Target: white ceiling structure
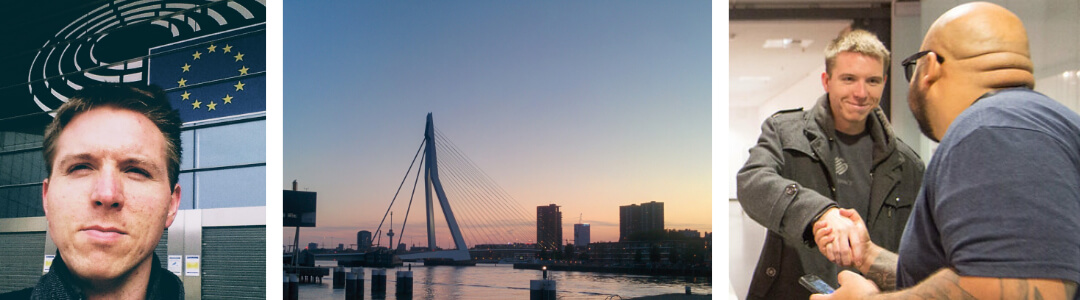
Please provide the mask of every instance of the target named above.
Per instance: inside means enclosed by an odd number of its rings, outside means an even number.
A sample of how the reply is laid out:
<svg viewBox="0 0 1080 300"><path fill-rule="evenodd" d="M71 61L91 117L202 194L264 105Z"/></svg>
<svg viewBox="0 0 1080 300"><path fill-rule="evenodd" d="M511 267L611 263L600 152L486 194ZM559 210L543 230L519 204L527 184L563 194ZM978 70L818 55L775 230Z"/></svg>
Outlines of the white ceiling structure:
<svg viewBox="0 0 1080 300"><path fill-rule="evenodd" d="M729 105L734 108L753 107L769 101L795 83L810 76L820 76L824 63L824 46L851 24L852 20L737 20L729 22ZM851 8L868 7L892 2L892 0L729 0L729 8L733 9L836 8ZM786 48L764 48L766 42L770 40L783 42L784 39L790 39Z"/></svg>
<svg viewBox="0 0 1080 300"><path fill-rule="evenodd" d="M784 21L770 20L768 21L730 21L729 26L729 105L733 107L746 107L757 106L770 100L788 87L809 76L817 77L824 68L824 47L850 24L852 20L812 20ZM779 42L782 46L786 40L787 47L765 48L766 44Z"/></svg>

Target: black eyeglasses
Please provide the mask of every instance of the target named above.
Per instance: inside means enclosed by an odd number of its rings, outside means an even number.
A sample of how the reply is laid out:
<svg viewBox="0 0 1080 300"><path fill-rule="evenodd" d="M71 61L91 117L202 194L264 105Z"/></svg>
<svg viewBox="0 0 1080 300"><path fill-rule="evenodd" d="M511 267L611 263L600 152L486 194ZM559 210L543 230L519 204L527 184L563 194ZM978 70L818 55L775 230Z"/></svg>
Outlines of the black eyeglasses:
<svg viewBox="0 0 1080 300"><path fill-rule="evenodd" d="M921 51L910 56L902 61L901 63L904 68L905 76L909 83L914 73L916 64L918 59L933 51L931 50L927 50L925 51ZM940 55L936 55L938 63L944 63L944 58Z"/></svg>

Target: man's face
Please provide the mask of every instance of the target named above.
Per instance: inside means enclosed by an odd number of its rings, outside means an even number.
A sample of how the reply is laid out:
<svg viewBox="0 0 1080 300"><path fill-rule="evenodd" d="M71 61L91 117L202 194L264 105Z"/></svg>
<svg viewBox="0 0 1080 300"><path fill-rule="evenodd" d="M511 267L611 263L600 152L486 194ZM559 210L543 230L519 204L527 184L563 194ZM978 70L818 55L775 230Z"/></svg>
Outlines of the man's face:
<svg viewBox="0 0 1080 300"><path fill-rule="evenodd" d="M823 79L823 84L829 96L830 106L837 129L846 128L853 126L864 126L868 115L879 103L885 85L884 69L881 61L870 56L852 52L842 52L837 55L832 70L832 74Z"/></svg>
<svg viewBox="0 0 1080 300"><path fill-rule="evenodd" d="M63 130L56 142L56 152L50 177L44 181L42 196L50 233L66 263L74 274L81 278L92 281L117 279L127 275L138 266L149 263L150 256L160 240L163 229L171 225L178 207L180 194L179 186L171 187L168 179L164 136L149 119L136 112L105 107L92 109L73 118Z"/></svg>

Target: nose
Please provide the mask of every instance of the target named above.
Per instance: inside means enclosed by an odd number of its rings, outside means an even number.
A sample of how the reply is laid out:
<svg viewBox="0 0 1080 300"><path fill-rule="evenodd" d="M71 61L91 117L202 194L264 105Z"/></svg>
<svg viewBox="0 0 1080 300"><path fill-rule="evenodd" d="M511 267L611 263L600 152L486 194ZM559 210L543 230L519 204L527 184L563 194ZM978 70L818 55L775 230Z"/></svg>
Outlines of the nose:
<svg viewBox="0 0 1080 300"><path fill-rule="evenodd" d="M123 185L121 181L119 172L115 170L107 170L100 172L94 184L93 190L90 198L94 207L113 208L119 209L123 206L124 200Z"/></svg>
<svg viewBox="0 0 1080 300"><path fill-rule="evenodd" d="M866 86L866 83L862 82L856 84L853 92L853 96L857 98L862 99L866 98L868 93L868 90Z"/></svg>

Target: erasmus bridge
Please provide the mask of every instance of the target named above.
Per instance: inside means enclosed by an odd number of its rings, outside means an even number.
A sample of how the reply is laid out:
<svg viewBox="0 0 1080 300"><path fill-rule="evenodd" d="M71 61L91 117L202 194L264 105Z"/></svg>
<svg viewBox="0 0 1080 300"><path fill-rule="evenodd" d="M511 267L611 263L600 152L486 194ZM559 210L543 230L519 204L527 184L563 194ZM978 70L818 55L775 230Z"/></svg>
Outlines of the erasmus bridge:
<svg viewBox="0 0 1080 300"><path fill-rule="evenodd" d="M448 259L456 261L470 260L469 246L483 244L534 243L536 219L484 172L443 134L434 127L432 116L429 112L423 139L399 186L369 244L378 247L384 235L388 238L388 248L394 249L395 242L402 243L405 231L414 229L407 228L418 187L423 191L427 251L398 254L399 259ZM446 228L453 245L439 246L436 228ZM399 212L404 202L405 217L398 217L401 223L394 224L393 212L397 204ZM347 259L356 254L330 254L318 256L326 258ZM407 200L401 192L411 177L412 186ZM441 219L436 218L436 203L441 213ZM423 178L422 186L419 178Z"/></svg>

